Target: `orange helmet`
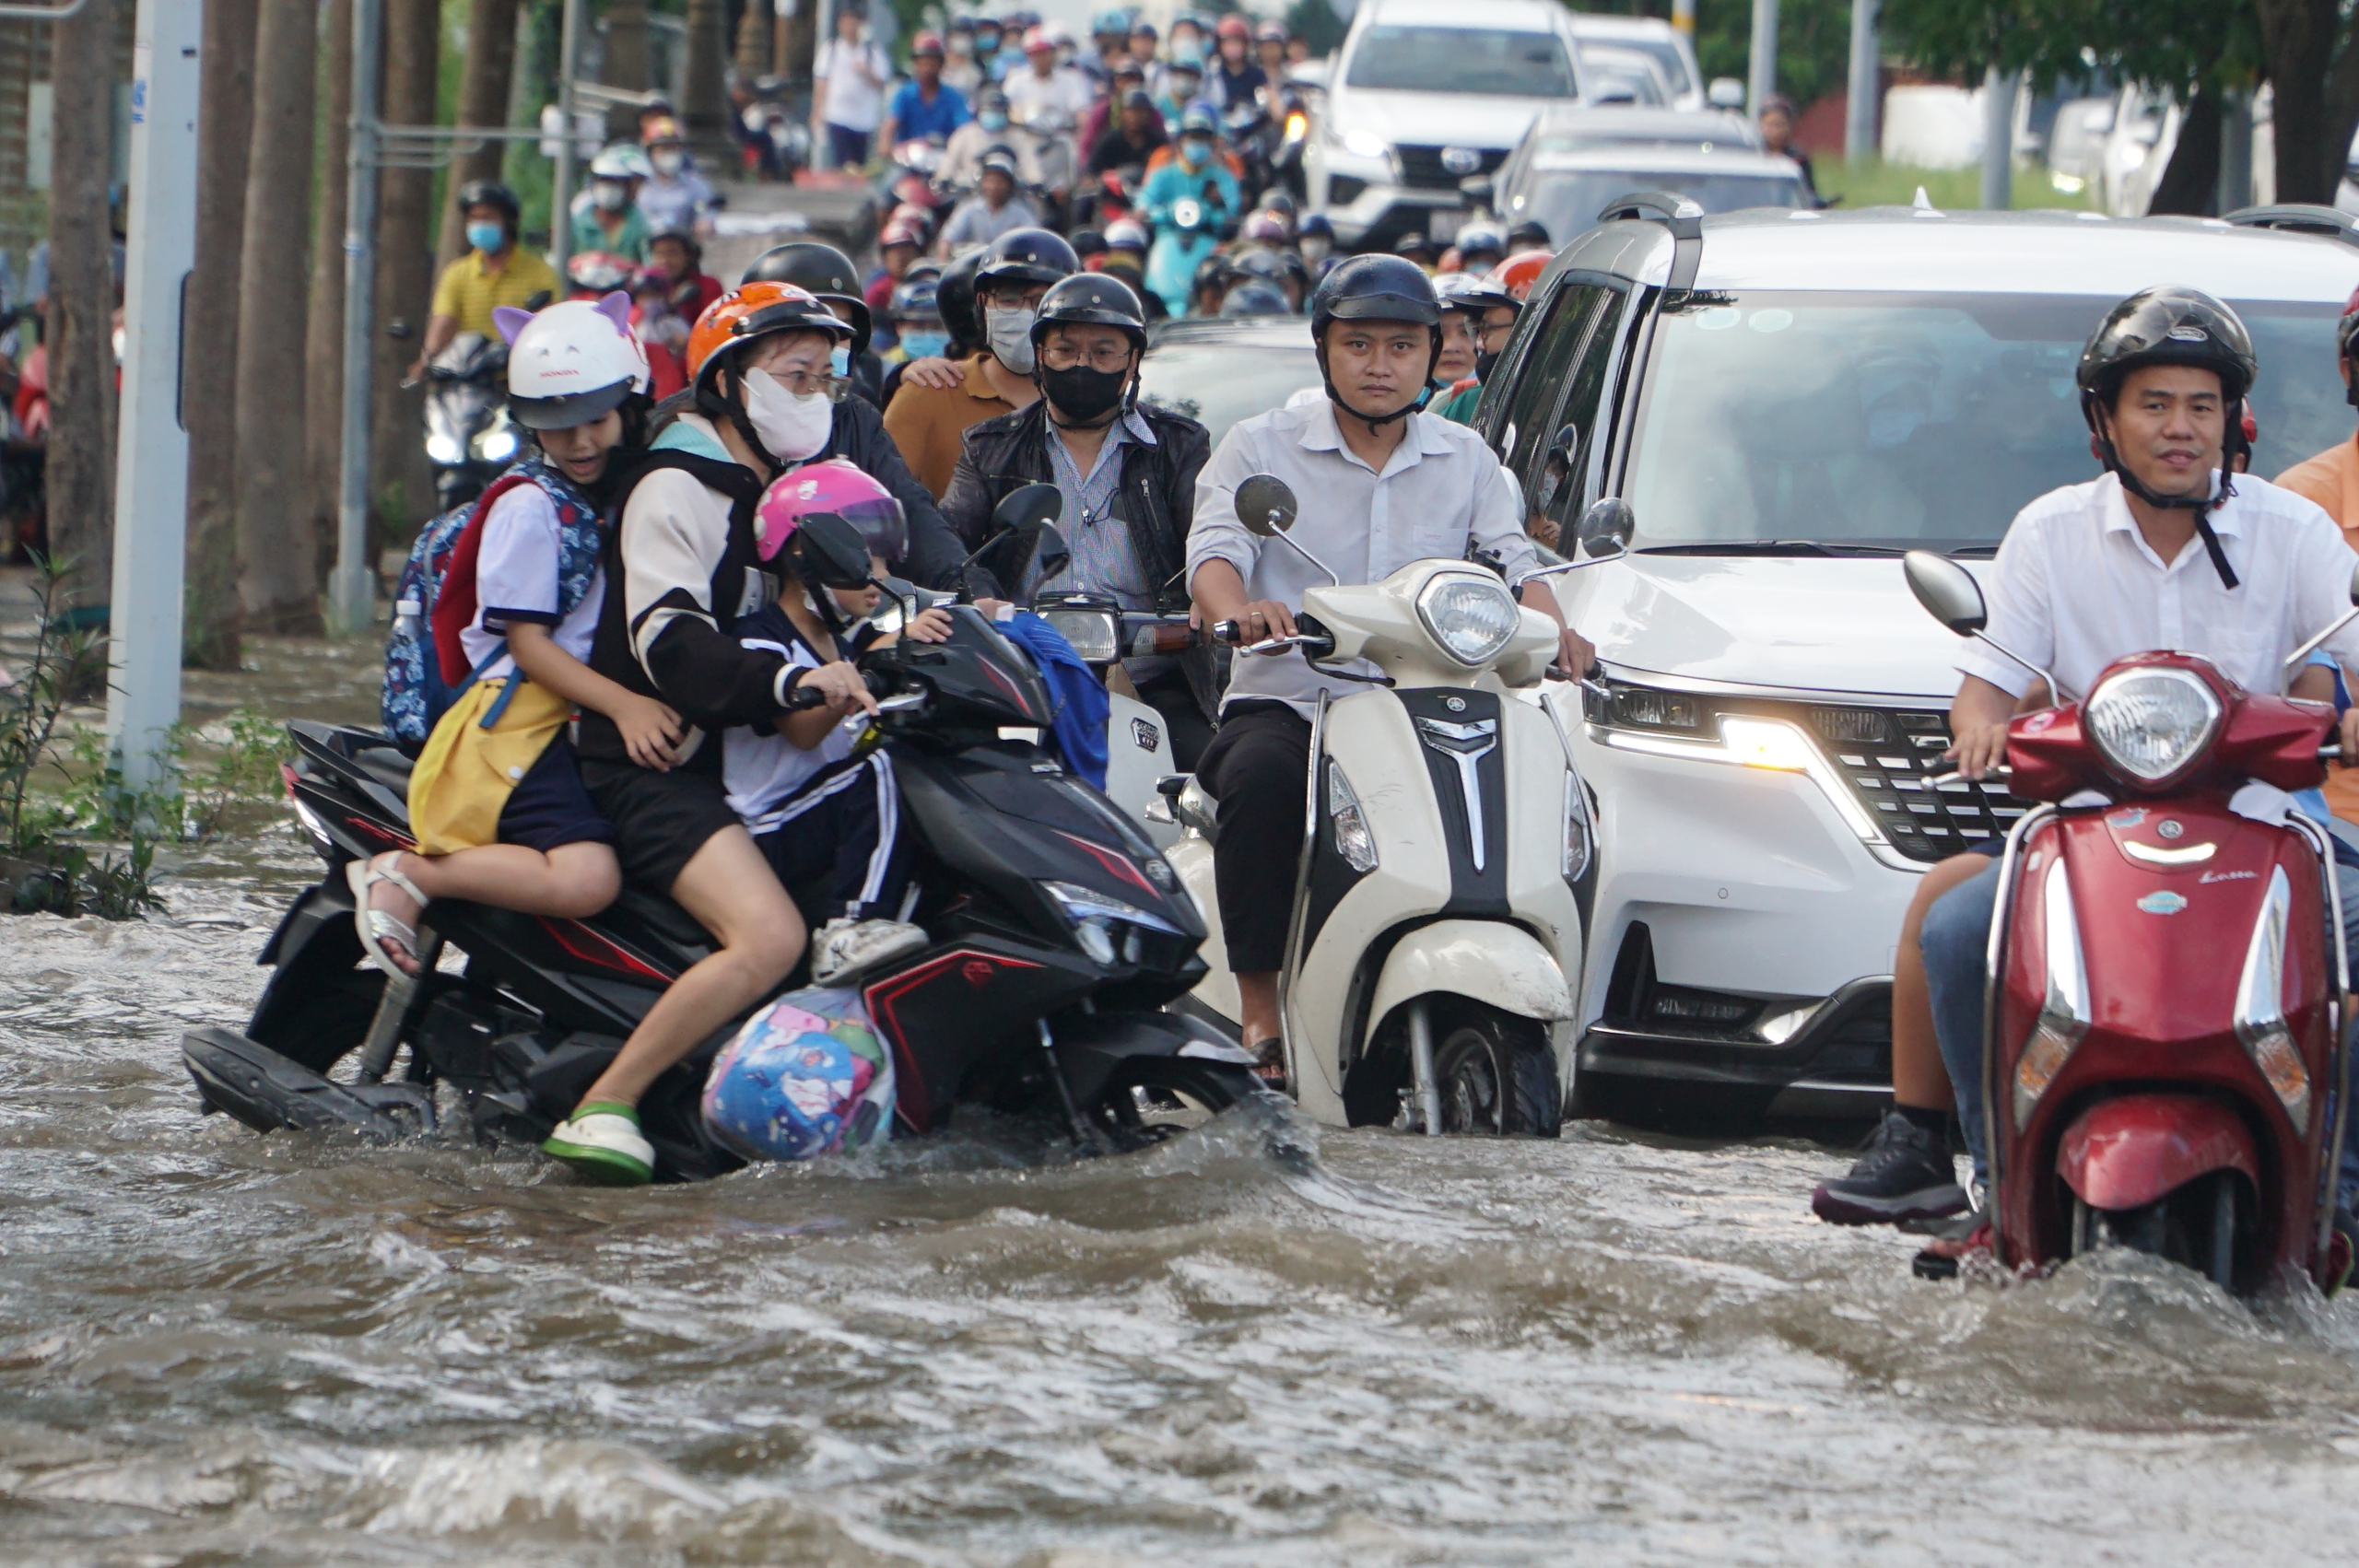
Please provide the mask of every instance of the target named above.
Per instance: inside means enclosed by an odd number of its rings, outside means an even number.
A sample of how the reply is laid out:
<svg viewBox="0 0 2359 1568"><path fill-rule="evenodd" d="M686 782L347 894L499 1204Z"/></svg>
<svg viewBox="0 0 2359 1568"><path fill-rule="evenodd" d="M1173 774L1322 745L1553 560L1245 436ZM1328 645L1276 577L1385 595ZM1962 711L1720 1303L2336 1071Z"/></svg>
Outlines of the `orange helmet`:
<svg viewBox="0 0 2359 1568"><path fill-rule="evenodd" d="M698 317L690 333L686 364L691 385L701 392L732 350L762 336L791 331L820 331L848 341L853 329L830 312L827 305L808 291L791 285L758 281L745 285L713 301Z"/></svg>
<svg viewBox="0 0 2359 1568"><path fill-rule="evenodd" d="M1492 280L1500 284L1520 302L1525 300L1532 289L1553 259L1553 255L1543 250L1520 253L1503 262L1491 274Z"/></svg>

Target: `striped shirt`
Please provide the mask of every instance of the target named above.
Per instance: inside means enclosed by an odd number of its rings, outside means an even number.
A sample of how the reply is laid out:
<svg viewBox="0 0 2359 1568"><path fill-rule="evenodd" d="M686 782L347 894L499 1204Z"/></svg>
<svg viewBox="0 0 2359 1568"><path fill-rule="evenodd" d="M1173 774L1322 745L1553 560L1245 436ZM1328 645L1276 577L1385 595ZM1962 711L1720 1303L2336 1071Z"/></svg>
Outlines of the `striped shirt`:
<svg viewBox="0 0 2359 1568"><path fill-rule="evenodd" d="M1113 595L1125 609L1141 611L1153 609L1155 590L1139 557L1128 523L1111 514L1123 467L1120 450L1131 441L1156 444L1152 429L1135 411L1127 411L1109 428L1089 474L1084 475L1052 423L1045 423L1044 434L1062 506L1058 526L1071 551L1071 565L1050 586L1068 591L1082 591Z"/></svg>

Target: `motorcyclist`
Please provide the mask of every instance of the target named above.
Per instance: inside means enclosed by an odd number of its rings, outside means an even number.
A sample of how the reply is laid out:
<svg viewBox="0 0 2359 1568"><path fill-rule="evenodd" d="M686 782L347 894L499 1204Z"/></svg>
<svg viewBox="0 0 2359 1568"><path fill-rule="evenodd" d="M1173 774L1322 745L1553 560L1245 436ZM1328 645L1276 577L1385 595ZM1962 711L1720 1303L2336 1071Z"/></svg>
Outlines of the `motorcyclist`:
<svg viewBox="0 0 2359 1568"><path fill-rule="evenodd" d="M636 144L617 143L600 151L591 163L589 187L574 202L571 216L571 252L606 251L623 256L635 264L646 262L646 244L653 229L635 201L640 188L655 172L646 155Z"/></svg>
<svg viewBox="0 0 2359 1568"><path fill-rule="evenodd" d="M908 366L885 423L918 478L935 495L946 493L958 459L964 430L981 420L1027 406L1039 397L1031 333L1034 315L1050 286L1080 270L1077 258L1063 238L1036 228L1003 235L984 251L973 277L978 348L963 366L931 360ZM952 275L945 271L943 292L948 292ZM950 322L950 306L944 305L945 323Z"/></svg>
<svg viewBox="0 0 2359 1568"><path fill-rule="evenodd" d="M2014 518L1999 550L1989 589L1989 636L2013 652L2050 669L2069 692L2085 694L2112 660L2172 646L2206 656L2248 690L2275 693L2286 654L2345 609L2353 554L2315 503L2248 474L2231 478L2218 467L2224 437L2259 370L2248 332L2232 310L2194 289L2158 287L2126 298L2107 314L2083 350L2076 379L2105 474L2039 497ZM1956 1179L1945 1128L1955 1107L1980 1179L1984 1169L1981 1071L1985 956L1996 895L1999 844L1994 840L1933 866L1922 880L1901 926L1893 991L1894 1105L1850 1173L1814 1190L1813 1209L1834 1223L1870 1223L1957 1214L1970 1203ZM1951 708L1952 756L1966 778L1983 778L2005 756L2009 720L2050 699L2033 676L1978 642L1965 642L1957 664L1963 683ZM2346 628L2325 646L2346 670L2359 670L2359 629ZM2293 696L2331 698L2330 672L2313 665L2294 684ZM2359 1157L2346 1151L2341 1205L2350 1207L2359 1177ZM2359 708L2342 719L2342 744L2359 755Z"/></svg>
<svg viewBox="0 0 2359 1568"><path fill-rule="evenodd" d="M1141 196L1147 221L1155 235L1147 272L1149 285L1175 315L1187 311L1195 268L1214 250L1230 216L1239 209L1239 193L1235 177L1214 156L1219 136L1213 113L1203 105L1191 105L1182 116L1176 158L1150 174Z"/></svg>
<svg viewBox="0 0 2359 1568"><path fill-rule="evenodd" d="M2359 546L2359 436L2345 439L2292 466L2277 476L2274 483L2317 503L2343 529L2346 537ZM2359 408L2359 371L2354 371L2354 347L2359 345L2359 290L2353 290L2337 327L2337 368L2346 387L2346 401Z"/></svg>
<svg viewBox="0 0 2359 1568"><path fill-rule="evenodd" d="M976 97L975 117L954 131L946 140L937 181L949 191L970 189L980 183L983 158L995 151L1014 158L1018 181L1025 186L1042 183L1042 174L1030 138L1011 129L1008 100L1003 90L994 85L982 88Z"/></svg>
<svg viewBox="0 0 2359 1568"><path fill-rule="evenodd" d="M944 228L937 243L937 254L946 258L979 244L987 244L1011 231L1039 228L1041 218L1031 205L1018 196L1018 164L1005 150L995 148L984 155L980 165L977 193L962 201Z"/></svg>
<svg viewBox="0 0 2359 1568"><path fill-rule="evenodd" d="M784 283L804 288L827 303L831 312L852 326L852 337L838 359L832 373L849 379L852 391L874 407L881 408L882 361L873 350L874 319L855 265L842 251L816 241L795 241L771 248L748 266L740 283L762 280Z"/></svg>
<svg viewBox="0 0 2359 1568"><path fill-rule="evenodd" d="M945 53L941 36L929 30L920 32L911 44L911 76L890 97L879 139L880 149L888 155L901 141L932 138L945 142L973 113L963 93L942 79Z"/></svg>
<svg viewBox="0 0 2359 1568"><path fill-rule="evenodd" d="M938 303L938 278L931 275L909 278L895 287L887 306L887 314L893 324L897 341L893 355L898 362L905 363L917 358L944 357L949 346L949 334L940 314Z"/></svg>
<svg viewBox="0 0 2359 1568"><path fill-rule="evenodd" d="M1252 57L1251 27L1244 16L1232 12L1221 18L1215 28L1215 61L1203 84L1204 96L1218 112L1254 108L1272 82L1270 75Z"/></svg>
<svg viewBox="0 0 2359 1568"><path fill-rule="evenodd" d="M1480 399L1481 385L1503 349L1520 313L1520 304L1496 278L1462 272L1444 275L1436 284L1448 310L1452 330L1447 334L1471 360L1467 370L1453 380L1438 412L1445 419L1470 425Z"/></svg>
<svg viewBox="0 0 2359 1568"><path fill-rule="evenodd" d="M1086 167L1088 174L1100 177L1133 166L1143 170L1151 156L1168 142L1161 117L1145 91L1133 89L1121 99L1116 121L1090 149Z"/></svg>
<svg viewBox="0 0 2359 1568"><path fill-rule="evenodd" d="M1332 254L1334 239L1332 222L1324 214L1314 213L1304 216L1297 228L1297 247L1314 282L1322 277L1337 260Z"/></svg>
<svg viewBox="0 0 2359 1568"><path fill-rule="evenodd" d="M516 247L520 205L513 191L496 181L475 181L462 187L459 199L470 251L446 266L437 283L419 356L407 373L412 381L424 376L428 363L464 331L489 338L496 330L492 313L496 307L530 308L536 295L544 304L557 296L560 287L557 274L540 255Z"/></svg>
<svg viewBox="0 0 2359 1568"><path fill-rule="evenodd" d="M1272 20L1262 22L1253 30L1256 59L1268 81L1274 86L1285 81L1286 76L1286 50L1291 35L1284 22Z"/></svg>
<svg viewBox="0 0 2359 1568"><path fill-rule="evenodd" d="M692 234L700 227L709 227L710 216L719 204L714 192L690 160L684 137L676 121L665 115L653 120L643 129L642 139L651 171L637 192L636 202L653 233L671 231Z"/></svg>
<svg viewBox="0 0 2359 1568"><path fill-rule="evenodd" d="M1326 580L1297 551L1254 536L1236 517L1235 490L1250 474L1268 473L1287 483L1302 505L1291 536L1347 582L1374 582L1417 558L1464 556L1471 544L1495 556L1524 603L1563 623L1546 582L1523 580L1539 564L1524 529L1520 487L1473 431L1426 414L1433 365L1440 351L1442 309L1428 277L1401 258L1370 253L1339 264L1313 294L1309 322L1326 398L1251 416L1232 427L1204 469L1186 563L1197 612L1205 622L1235 620L1247 641L1292 635L1303 591ZM1216 883L1230 965L1238 980L1245 1043L1263 1059L1265 1077L1279 1073L1276 981L1288 927L1293 878L1303 834L1310 713L1320 692L1363 689L1322 674L1295 652L1235 660L1217 732L1198 770L1219 806L1214 844ZM1576 676L1591 663L1590 645L1565 627L1557 663Z"/></svg>
<svg viewBox="0 0 2359 1568"><path fill-rule="evenodd" d="M1124 218L1109 225L1106 234L1108 252L1099 270L1124 282L1140 298L1149 323L1168 319L1168 311L1160 297L1145 287L1144 268L1149 241L1144 226L1131 218Z"/></svg>
<svg viewBox="0 0 2359 1568"><path fill-rule="evenodd" d="M1284 293L1275 285L1247 275L1238 280L1224 293L1219 312L1224 317L1259 316L1289 316L1297 313Z"/></svg>
<svg viewBox="0 0 2359 1568"><path fill-rule="evenodd" d="M1506 234L1498 225L1488 220L1479 220L1461 227L1453 242L1459 270L1478 275L1487 273L1507 258Z"/></svg>
<svg viewBox="0 0 2359 1568"><path fill-rule="evenodd" d="M1524 220L1510 228L1507 235L1507 256L1511 258L1528 252L1552 252L1554 248L1549 233L1544 225L1535 220Z"/></svg>
<svg viewBox="0 0 2359 1568"><path fill-rule="evenodd" d="M1061 280L1044 294L1030 330L1039 402L968 427L944 507L945 518L971 547L984 544L992 510L1006 495L1028 483L1052 483L1063 497L1059 527L1072 553L1070 568L1044 583L1015 576L1016 566L986 550L980 563L995 572L1003 587L1027 601L1039 588L1111 595L1127 610L1170 612L1188 607L1182 572L1201 470L1211 447L1207 431L1195 420L1138 402L1138 368L1147 337L1144 313L1137 296L1117 277L1085 272ZM1204 656L1187 668L1172 658L1126 660L1124 668L1141 697L1165 715L1180 767L1190 768L1210 735L1211 661Z"/></svg>

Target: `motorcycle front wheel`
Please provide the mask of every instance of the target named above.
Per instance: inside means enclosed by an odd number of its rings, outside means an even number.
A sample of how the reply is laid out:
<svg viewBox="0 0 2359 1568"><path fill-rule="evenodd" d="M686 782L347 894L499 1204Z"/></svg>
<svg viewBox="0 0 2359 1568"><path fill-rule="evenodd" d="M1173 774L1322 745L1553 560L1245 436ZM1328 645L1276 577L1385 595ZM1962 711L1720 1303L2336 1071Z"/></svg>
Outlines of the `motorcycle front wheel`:
<svg viewBox="0 0 2359 1568"><path fill-rule="evenodd" d="M1545 1024L1473 1002L1439 1029L1434 1062L1441 1106L1443 1132L1556 1138L1561 1134L1562 1112L1557 1066Z"/></svg>
<svg viewBox="0 0 2359 1568"><path fill-rule="evenodd" d="M1264 1092L1259 1080L1246 1067L1198 1058L1151 1056L1128 1057L1085 1113L1116 1145L1124 1151L1144 1147L1197 1129L1215 1117Z"/></svg>

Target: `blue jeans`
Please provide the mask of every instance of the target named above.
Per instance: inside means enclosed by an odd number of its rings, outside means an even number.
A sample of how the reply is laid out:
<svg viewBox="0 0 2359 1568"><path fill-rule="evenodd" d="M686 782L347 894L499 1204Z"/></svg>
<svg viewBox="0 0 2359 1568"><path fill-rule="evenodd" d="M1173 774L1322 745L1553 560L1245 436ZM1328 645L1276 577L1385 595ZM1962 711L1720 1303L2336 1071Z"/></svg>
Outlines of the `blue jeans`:
<svg viewBox="0 0 2359 1568"><path fill-rule="evenodd" d="M1999 884L2000 861L1995 857L1986 870L1940 898L1928 911L1919 936L1937 1039L1973 1160L1974 1181L1986 1185L1988 1175L1982 1061L1987 950ZM2359 852L2335 839L2346 942L2359 954ZM2346 1140L2338 1184L2340 1203L2346 1209L2359 1210L2359 1136ZM2353 1051L2346 1096L2359 1082L2359 1051Z"/></svg>

